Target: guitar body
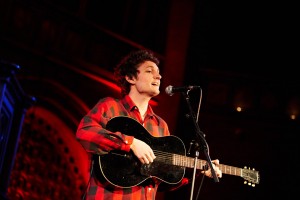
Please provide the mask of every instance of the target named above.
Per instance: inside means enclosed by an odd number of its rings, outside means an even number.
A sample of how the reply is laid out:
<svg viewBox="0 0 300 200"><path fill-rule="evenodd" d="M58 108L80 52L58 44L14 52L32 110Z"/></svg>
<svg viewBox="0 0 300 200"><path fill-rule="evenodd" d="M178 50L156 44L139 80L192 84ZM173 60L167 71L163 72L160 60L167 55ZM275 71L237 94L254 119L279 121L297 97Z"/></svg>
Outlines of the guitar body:
<svg viewBox="0 0 300 200"><path fill-rule="evenodd" d="M97 168L99 168L104 178L113 185L120 187L130 187L141 184L149 178L154 177L169 184L175 184L181 181L185 173L185 167L173 165L172 160L165 154L169 155L176 154L185 156L186 151L184 144L181 139L175 136L154 137L137 121L131 118L122 116L113 118L107 123L107 129L113 132L119 131L124 134L133 136L138 139L143 141L149 145L154 150L156 158L152 164L142 164L133 153L132 151L128 152L114 150L104 155L96 156L94 162Z"/></svg>

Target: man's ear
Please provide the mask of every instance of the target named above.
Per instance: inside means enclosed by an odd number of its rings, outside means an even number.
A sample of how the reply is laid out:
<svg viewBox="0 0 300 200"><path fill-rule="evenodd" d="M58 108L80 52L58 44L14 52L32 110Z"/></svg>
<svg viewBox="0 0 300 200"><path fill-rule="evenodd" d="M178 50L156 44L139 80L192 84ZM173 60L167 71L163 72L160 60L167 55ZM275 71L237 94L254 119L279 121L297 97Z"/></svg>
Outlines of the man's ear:
<svg viewBox="0 0 300 200"><path fill-rule="evenodd" d="M134 84L135 83L135 79L132 77L130 77L126 75L125 77L126 81L127 81L131 84Z"/></svg>

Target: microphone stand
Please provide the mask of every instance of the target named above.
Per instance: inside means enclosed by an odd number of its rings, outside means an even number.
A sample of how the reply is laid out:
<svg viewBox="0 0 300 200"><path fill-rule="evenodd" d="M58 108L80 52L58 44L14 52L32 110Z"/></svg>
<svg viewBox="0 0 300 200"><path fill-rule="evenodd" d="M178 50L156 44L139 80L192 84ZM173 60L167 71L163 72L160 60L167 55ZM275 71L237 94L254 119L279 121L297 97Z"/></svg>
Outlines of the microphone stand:
<svg viewBox="0 0 300 200"><path fill-rule="evenodd" d="M208 146L206 141L204 137L204 133L201 131L199 126L197 122L196 123L196 118L192 109L192 107L189 99L190 99L188 94L190 90L187 90L187 92L182 92L182 93L185 98L189 109L190 115L192 119L194 125L196 138L198 142L202 148L206 157L208 163L211 170L212 175L215 182L219 182L218 176L217 178L214 168L213 170L213 167L212 162L210 157L208 153ZM195 180L195 175L196 163L198 154L196 151L195 162L193 177L192 182L191 194L190 199L192 200L193 194L193 188Z"/></svg>

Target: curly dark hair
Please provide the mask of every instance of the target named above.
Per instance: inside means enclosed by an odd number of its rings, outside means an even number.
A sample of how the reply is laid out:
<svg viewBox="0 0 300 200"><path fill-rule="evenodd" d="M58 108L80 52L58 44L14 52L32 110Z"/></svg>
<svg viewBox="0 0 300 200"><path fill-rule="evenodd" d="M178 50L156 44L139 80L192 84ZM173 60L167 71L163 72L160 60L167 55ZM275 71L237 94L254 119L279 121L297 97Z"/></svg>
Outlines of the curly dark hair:
<svg viewBox="0 0 300 200"><path fill-rule="evenodd" d="M122 96L123 96L129 93L130 89L130 83L125 79L125 75L131 78L136 78L137 76L137 69L140 65L146 61L151 61L155 63L158 67L160 61L159 60L151 51L147 50L137 50L131 52L121 60L119 64L114 68L114 76L117 83L121 89Z"/></svg>

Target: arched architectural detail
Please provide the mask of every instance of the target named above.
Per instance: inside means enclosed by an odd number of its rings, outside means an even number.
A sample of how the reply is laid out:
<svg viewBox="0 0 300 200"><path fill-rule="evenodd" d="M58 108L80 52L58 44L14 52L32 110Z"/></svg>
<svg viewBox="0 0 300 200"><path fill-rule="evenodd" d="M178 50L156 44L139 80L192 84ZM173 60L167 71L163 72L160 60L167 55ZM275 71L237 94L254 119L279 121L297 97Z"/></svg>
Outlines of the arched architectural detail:
<svg viewBox="0 0 300 200"><path fill-rule="evenodd" d="M26 114L20 139L14 167L11 174L10 185L8 191L8 196L10 200L19 199L37 199L42 197L46 199L79 199L85 190L88 180L88 172L89 166L86 165L87 154L81 146L76 140L74 133L58 116L45 108L36 106L29 109Z"/></svg>

